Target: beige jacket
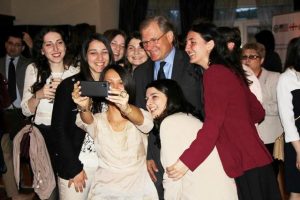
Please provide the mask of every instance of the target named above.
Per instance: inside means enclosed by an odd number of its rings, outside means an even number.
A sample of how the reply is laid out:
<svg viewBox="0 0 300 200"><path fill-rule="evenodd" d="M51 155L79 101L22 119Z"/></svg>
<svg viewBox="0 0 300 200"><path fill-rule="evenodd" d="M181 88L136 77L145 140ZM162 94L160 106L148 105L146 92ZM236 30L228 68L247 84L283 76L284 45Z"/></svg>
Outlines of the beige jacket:
<svg viewBox="0 0 300 200"><path fill-rule="evenodd" d="M27 125L18 132L14 139L13 144L13 153L14 171L16 182L18 185L20 180L19 174L20 176L20 144L23 136L26 132L30 131L30 147L29 151L31 167L34 175L33 184L34 191L37 193L40 199L48 199L52 192L55 187L55 179L50 159L45 143L44 139L39 130L34 125L31 130L31 125Z"/></svg>

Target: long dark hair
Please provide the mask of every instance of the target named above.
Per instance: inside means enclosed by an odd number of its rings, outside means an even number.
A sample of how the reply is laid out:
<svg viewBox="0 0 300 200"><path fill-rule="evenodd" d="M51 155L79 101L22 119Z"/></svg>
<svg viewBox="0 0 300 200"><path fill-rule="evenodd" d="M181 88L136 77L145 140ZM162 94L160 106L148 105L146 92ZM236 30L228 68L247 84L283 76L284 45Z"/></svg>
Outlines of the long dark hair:
<svg viewBox="0 0 300 200"><path fill-rule="evenodd" d="M81 69L80 74L82 80L86 80L93 81L93 78L90 69L87 59L87 53L89 46L91 42L96 40L97 41L102 42L108 51L109 57L109 61L108 65L114 64L114 59L111 47L109 42L105 36L101 34L97 33L95 33L90 35L89 35L84 42L83 42L81 51L80 68Z"/></svg>
<svg viewBox="0 0 300 200"><path fill-rule="evenodd" d="M107 66L102 72L100 77L100 81L104 81L104 78L106 74L109 70L114 70L120 77L123 83L124 87L124 88L129 95L129 102L130 104L134 104L135 98L135 84L133 80L132 76L128 70L127 70L123 67L117 64L114 64Z"/></svg>
<svg viewBox="0 0 300 200"><path fill-rule="evenodd" d="M42 88L46 83L46 81L51 74L51 71L50 66L48 60L45 55L42 54L41 50L43 46L44 41L44 37L47 33L52 32L58 33L62 38L64 42L66 47L67 47L65 35L64 35L63 31L62 31L56 27L45 27L37 34L33 42L32 55L34 65L37 69L37 81L33 84L31 89L33 94L34 93ZM68 49L66 49L66 53L63 60L64 64L65 66L68 59L69 59L67 53L68 53Z"/></svg>
<svg viewBox="0 0 300 200"><path fill-rule="evenodd" d="M153 134L154 134L156 138L156 143L160 149L160 139L159 132L160 126L163 120L167 117L173 114L181 112L183 113L190 114L194 116L199 119L201 119L201 117L200 113L196 112L194 106L193 106L187 101L181 88L177 82L173 80L169 79L160 79L162 80L157 80L150 83L146 86L146 89L153 87L159 91L166 95L167 99L166 107L162 114L156 118L154 119L154 123Z"/></svg>
<svg viewBox="0 0 300 200"><path fill-rule="evenodd" d="M199 34L200 34L203 39L208 42L212 40L214 41L214 45L215 45L209 56L210 64L219 64L223 65L233 71L245 84L249 85L250 83L246 77L246 74L242 67L242 66L239 55L235 53L231 53L228 48L226 39L223 35L219 33L216 26L210 22L206 21L197 21L197 22L193 24L190 30Z"/></svg>
<svg viewBox="0 0 300 200"><path fill-rule="evenodd" d="M289 43L287 48L286 59L284 69L285 71L288 68L293 68L297 71L300 72L300 37L296 37L296 38L291 39Z"/></svg>

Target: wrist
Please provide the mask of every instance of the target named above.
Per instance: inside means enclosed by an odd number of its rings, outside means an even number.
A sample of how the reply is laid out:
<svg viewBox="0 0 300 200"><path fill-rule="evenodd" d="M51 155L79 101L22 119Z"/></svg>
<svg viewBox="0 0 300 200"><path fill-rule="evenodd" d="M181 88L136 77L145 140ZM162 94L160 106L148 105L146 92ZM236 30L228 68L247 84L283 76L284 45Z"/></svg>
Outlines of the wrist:
<svg viewBox="0 0 300 200"><path fill-rule="evenodd" d="M33 95L33 98L38 100L42 99L37 96L37 93L36 91Z"/></svg>
<svg viewBox="0 0 300 200"><path fill-rule="evenodd" d="M127 116L132 112L132 109L130 105L128 103L125 109L121 111L122 115Z"/></svg>
<svg viewBox="0 0 300 200"><path fill-rule="evenodd" d="M82 113L87 112L91 112L91 108L83 107L82 107L78 105L77 106L77 111Z"/></svg>

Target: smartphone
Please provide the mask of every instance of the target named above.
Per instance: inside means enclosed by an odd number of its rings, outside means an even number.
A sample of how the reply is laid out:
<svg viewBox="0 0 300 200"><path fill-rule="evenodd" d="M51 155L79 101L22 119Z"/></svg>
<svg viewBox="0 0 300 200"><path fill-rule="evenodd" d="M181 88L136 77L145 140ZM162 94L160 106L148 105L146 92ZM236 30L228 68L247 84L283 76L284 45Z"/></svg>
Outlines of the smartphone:
<svg viewBox="0 0 300 200"><path fill-rule="evenodd" d="M81 90L81 94L82 96L97 97L106 97L108 96L109 84L108 82L104 81L105 82L97 81L82 81L80 82Z"/></svg>

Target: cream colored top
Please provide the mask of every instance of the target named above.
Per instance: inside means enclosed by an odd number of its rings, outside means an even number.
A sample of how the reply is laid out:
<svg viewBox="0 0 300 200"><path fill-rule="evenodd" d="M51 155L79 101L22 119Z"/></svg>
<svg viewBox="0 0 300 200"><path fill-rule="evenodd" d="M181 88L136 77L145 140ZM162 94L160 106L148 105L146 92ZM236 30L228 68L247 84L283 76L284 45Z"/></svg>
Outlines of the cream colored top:
<svg viewBox="0 0 300 200"><path fill-rule="evenodd" d="M144 121L141 126L137 126L128 121L124 129L119 132L114 131L108 121L106 112L94 114L93 117L94 119L92 124L88 125L82 122L79 113L77 117L76 124L88 132L94 140L97 154L99 158L99 167L97 170L94 181L92 185L88 199L115 199L119 200L128 199L137 200L147 199L151 200L158 199L155 187L147 171L146 164L147 134L153 127L152 117L148 112L141 109L144 116Z"/></svg>
<svg viewBox="0 0 300 200"><path fill-rule="evenodd" d="M167 200L223 200L238 200L236 186L234 179L227 176L223 168L216 146L207 158L193 172L189 170L180 180L174 181L168 177L165 172L163 180L164 194L164 198ZM198 132L202 127L202 122L194 117L183 113L176 113L165 118L162 123L160 128L161 148L161 161L164 169L177 161L186 148L187 149L197 136Z"/></svg>

